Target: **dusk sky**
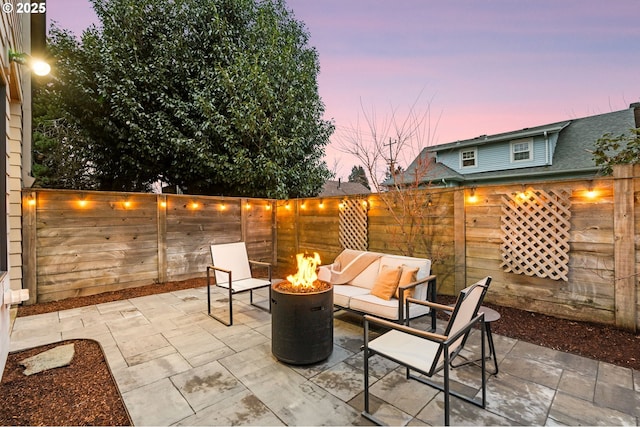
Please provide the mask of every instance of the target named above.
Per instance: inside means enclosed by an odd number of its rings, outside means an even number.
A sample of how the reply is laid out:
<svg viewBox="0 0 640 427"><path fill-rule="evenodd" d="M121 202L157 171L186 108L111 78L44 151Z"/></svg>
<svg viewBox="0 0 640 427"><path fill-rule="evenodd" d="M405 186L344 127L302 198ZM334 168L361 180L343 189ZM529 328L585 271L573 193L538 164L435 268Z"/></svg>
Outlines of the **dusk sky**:
<svg viewBox="0 0 640 427"><path fill-rule="evenodd" d="M363 107L380 125L389 119L394 108L401 119L415 102L418 112L430 111L431 137L421 145L433 145L624 109L631 103L640 101L640 2L634 0L424 0L286 0L296 19L304 22L310 34L310 45L317 49L320 61L319 91L326 108L325 117L334 120L336 131L327 150L327 163L344 181L357 161L335 148L358 132L364 141L371 138L363 118ZM97 20L88 0L48 0L47 19L78 34Z"/></svg>

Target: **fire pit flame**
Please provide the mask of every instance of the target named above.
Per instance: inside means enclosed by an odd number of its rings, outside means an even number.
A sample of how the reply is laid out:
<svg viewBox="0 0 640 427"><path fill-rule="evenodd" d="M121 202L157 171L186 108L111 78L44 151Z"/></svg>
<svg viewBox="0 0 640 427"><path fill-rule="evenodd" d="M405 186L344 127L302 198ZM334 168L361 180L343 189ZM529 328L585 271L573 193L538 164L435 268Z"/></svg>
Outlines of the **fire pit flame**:
<svg viewBox="0 0 640 427"><path fill-rule="evenodd" d="M314 283L318 280L316 270L321 261L319 254L315 251L313 256L309 256L301 253L296 255L298 269L296 274L287 276L287 280L293 287L314 288Z"/></svg>

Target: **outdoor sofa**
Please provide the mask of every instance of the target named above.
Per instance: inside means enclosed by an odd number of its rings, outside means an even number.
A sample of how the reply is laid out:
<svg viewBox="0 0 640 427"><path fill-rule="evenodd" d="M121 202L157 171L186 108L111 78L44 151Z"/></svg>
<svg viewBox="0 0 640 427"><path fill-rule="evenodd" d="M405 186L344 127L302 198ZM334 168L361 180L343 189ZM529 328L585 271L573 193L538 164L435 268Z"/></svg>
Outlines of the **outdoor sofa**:
<svg viewBox="0 0 640 427"><path fill-rule="evenodd" d="M406 315L405 298L410 297L423 301L428 300L434 302L436 298L436 277L430 274L431 261L429 259L345 249L332 264L320 266L318 272L318 279L333 284L334 307L362 314L368 314L400 323L404 322ZM409 311L411 318L432 314L432 327L435 328L435 313L427 307L412 303Z"/></svg>

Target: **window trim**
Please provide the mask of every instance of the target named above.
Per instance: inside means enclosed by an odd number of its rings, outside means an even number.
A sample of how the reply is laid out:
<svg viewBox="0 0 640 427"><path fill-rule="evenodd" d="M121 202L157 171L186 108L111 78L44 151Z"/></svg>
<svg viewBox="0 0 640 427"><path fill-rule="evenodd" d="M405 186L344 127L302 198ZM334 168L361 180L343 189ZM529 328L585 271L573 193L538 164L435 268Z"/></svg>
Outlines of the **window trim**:
<svg viewBox="0 0 640 427"><path fill-rule="evenodd" d="M466 169L477 168L478 166L478 152L477 147L471 147L473 148L469 148L460 150L459 159L460 165L460 169ZM464 161L467 160L472 160L470 159L465 159L464 156L465 153L469 153L472 152L473 154L473 165L464 165Z"/></svg>
<svg viewBox="0 0 640 427"><path fill-rule="evenodd" d="M510 163L517 163L532 162L534 159L533 138L525 138L511 141L510 146ZM525 142L528 146L528 150L524 151L520 151L516 152L515 149L516 145L525 144ZM515 154L525 153L529 153L528 158L524 159L515 159Z"/></svg>

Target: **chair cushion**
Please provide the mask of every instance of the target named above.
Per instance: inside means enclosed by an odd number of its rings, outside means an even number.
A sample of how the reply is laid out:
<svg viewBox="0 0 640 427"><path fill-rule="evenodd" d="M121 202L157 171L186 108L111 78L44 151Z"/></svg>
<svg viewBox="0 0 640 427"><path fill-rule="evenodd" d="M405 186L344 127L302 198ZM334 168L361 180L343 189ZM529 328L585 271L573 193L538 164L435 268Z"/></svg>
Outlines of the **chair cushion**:
<svg viewBox="0 0 640 427"><path fill-rule="evenodd" d="M350 299L354 296L369 294L369 290L365 288L347 285L333 285L333 292L334 304L343 307L348 308L350 303Z"/></svg>
<svg viewBox="0 0 640 427"><path fill-rule="evenodd" d="M268 280L255 278L247 278L249 279L237 280L232 281L232 289L234 293L245 291L251 289L255 289L272 285ZM217 286L228 289L229 285L228 281L223 281L219 283L217 281Z"/></svg>
<svg viewBox="0 0 640 427"><path fill-rule="evenodd" d="M390 357L402 363L421 370L427 373L433 372L433 363L438 351L440 344L436 342L421 338L395 330L392 330L369 342L369 348L377 352Z"/></svg>
<svg viewBox="0 0 640 427"><path fill-rule="evenodd" d="M402 267L392 267L383 265L378 276L375 281L372 289L371 294L385 300L390 300L396 292L402 271Z"/></svg>

